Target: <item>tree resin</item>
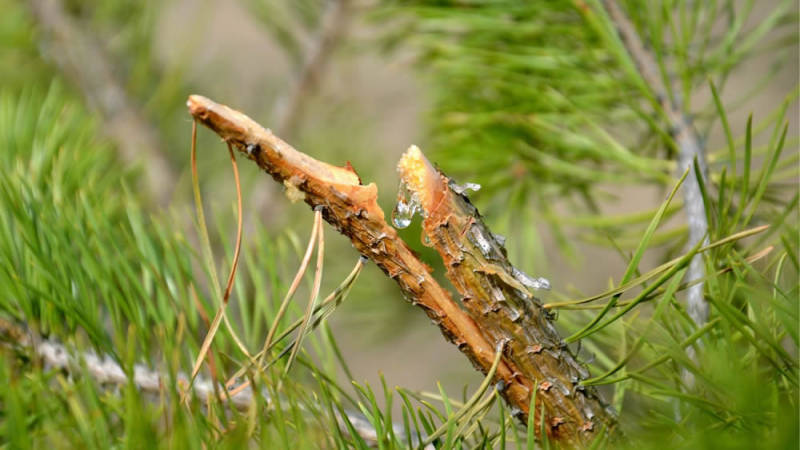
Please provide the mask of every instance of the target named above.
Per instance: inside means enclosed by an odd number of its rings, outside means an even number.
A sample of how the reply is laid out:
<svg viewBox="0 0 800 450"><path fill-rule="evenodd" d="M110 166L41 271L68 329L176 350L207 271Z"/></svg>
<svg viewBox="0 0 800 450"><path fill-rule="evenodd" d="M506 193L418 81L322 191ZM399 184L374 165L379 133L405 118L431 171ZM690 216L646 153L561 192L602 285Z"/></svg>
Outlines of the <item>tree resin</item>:
<svg viewBox="0 0 800 450"><path fill-rule="evenodd" d="M541 277L532 277L518 269L514 267L512 270L512 276L525 286L531 289L538 290L550 290L551 286L549 280L545 278Z"/></svg>
<svg viewBox="0 0 800 450"><path fill-rule="evenodd" d="M481 189L481 185L476 183L468 182L461 185L457 184L452 180L450 180L449 185L451 189L455 192L460 195L466 195L466 192L469 190L477 192Z"/></svg>
<svg viewBox="0 0 800 450"><path fill-rule="evenodd" d="M395 227L399 229L407 228L410 224L414 215L418 212L422 210L421 205L415 193L411 193L404 182L401 181L398 194L398 200L392 212L392 221Z"/></svg>

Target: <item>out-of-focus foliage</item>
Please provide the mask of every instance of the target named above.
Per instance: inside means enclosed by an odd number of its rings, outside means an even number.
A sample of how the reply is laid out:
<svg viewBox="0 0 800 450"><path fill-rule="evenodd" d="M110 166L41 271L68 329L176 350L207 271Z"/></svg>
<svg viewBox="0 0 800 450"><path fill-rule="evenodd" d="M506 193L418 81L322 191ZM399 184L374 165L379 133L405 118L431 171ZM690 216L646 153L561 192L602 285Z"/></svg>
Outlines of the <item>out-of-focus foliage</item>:
<svg viewBox="0 0 800 450"><path fill-rule="evenodd" d="M264 27L280 45L285 54L296 68L300 68L306 58L307 39L311 35L315 34L315 30L319 28L326 5L326 1L316 0L279 1L261 0L245 0L244 2Z"/></svg>
<svg viewBox="0 0 800 450"><path fill-rule="evenodd" d="M393 38L420 51L419 68L436 86L430 118L430 152L448 172L481 183L483 208L492 221L522 234L536 233L535 223L548 222L563 249L574 252L572 241L563 235L563 226L575 224L595 229L582 235L592 242L603 241L607 232L620 240L637 242L648 216L612 218L598 213L600 205L620 186L654 185L669 186L676 172L676 147L658 95L638 73L599 1L561 0L529 3L513 1L430 1L390 2L389 16L406 18ZM660 73L674 97L705 139L720 119L709 93L709 79L722 91L733 69L753 71L747 62L769 48L775 64L753 76L756 80L730 103L743 109L797 53L796 9L791 2L778 2L763 18L752 19L755 2L704 2L664 1L643 3L625 2L639 33L656 56ZM710 150L709 157L716 182L721 168L734 163L727 152ZM771 130L777 114L765 111L756 113L756 134ZM777 189L795 173L788 171L776 179L770 190ZM570 214L556 213L555 203L567 205ZM786 95L793 103L796 90ZM701 95L708 100L701 104L696 99ZM524 245L519 258L530 251ZM539 237L529 236L534 246Z"/></svg>
<svg viewBox="0 0 800 450"><path fill-rule="evenodd" d="M27 11L14 0L0 0L0 8L4 13L0 16L0 41L4 44L0 48L0 79L4 88L14 90L20 89L27 84L36 84L45 82L52 74L52 69L38 56L37 43L38 34Z"/></svg>
<svg viewBox="0 0 800 450"><path fill-rule="evenodd" d="M141 108L150 122L159 130L165 149L184 148L186 139L184 128L173 126L185 117L185 102L186 92L191 89L191 73L187 73L192 64L185 56L167 60L158 57L157 48L158 43L154 38L157 29L159 16L169 3L152 0L139 1L129 0L113 1L91 0L65 2L64 7L77 23L89 30L89 35L103 43L103 48L114 67L115 72L129 94L134 107ZM167 151L167 156L180 168L182 152ZM191 46L193 41L188 39L180 45Z"/></svg>
<svg viewBox="0 0 800 450"><path fill-rule="evenodd" d="M383 20L394 19L398 29L386 43L411 46L418 51L419 71L436 86L431 114L429 152L445 171L484 185L477 199L489 221L511 232L512 261L538 266L542 261L531 261L539 242L537 223L548 223L562 250L575 255L580 240L610 244L630 263L625 275L608 273L623 286L582 300L557 292L548 296L571 343L579 341L596 377L586 384L612 385L613 403L634 447L781 447L797 441L798 351L797 327L798 177L797 127L786 122L787 109L796 107L798 88L789 86L771 111L753 111L746 129L732 130L727 116L750 105L797 54L797 7L790 2L771 2L769 10L756 9L756 2L619 1L656 62L655 71L669 91L660 93L640 72L601 1L424 1L390 2ZM771 227L753 240L727 244L705 252L705 297L712 309L708 324L698 326L689 318L680 293L689 286L681 281L689 260L652 272L639 264L646 250L665 243L673 255L686 245L686 226L661 225L682 210L680 196L661 209L614 217L603 212L616 196L640 186L673 186L677 170L676 126L660 105L666 94L697 129L701 146L721 134L721 148L706 148L710 179L702 187L711 243L760 224ZM729 80L746 72L751 81L734 93ZM769 54L770 66L752 67L751 60Z"/></svg>
<svg viewBox="0 0 800 450"><path fill-rule="evenodd" d="M721 135L719 147L707 149L710 175L704 187L711 245L764 223L769 230L704 250L706 297L713 310L708 324L698 327L688 316L682 300L687 263L680 197L622 217L602 213L621 187L657 186L667 191L676 185L676 148L656 93L638 74L598 1L423 1L383 2L377 12L389 20L391 58L412 48L432 99L428 145L422 145L445 172L484 185L476 201L489 221L508 232L513 261L540 268L537 224L546 221L564 251L578 253L576 241L614 242L629 265L624 282L583 301L558 290L546 296L564 334L590 366L594 379L619 412L626 445L637 448L786 448L798 442L798 161L796 124L785 127L787 109L796 107L796 86L768 111L755 110L749 127L731 130L729 115L749 107L797 52L797 6L777 1L766 12L754 1L627 1L622 4L657 59L659 72L706 143ZM175 377L190 370L220 297L202 259L188 209L188 185L169 210L157 212L135 187L139 172L121 168L100 119L47 55L46 37L23 2L0 0L0 269L0 318L25 326L31 333L60 340L77 354L88 350L108 354L128 372L139 362L165 372L171 383L160 398L142 397L133 384L120 389L99 385L79 363L67 374L40 367L33 351L5 341L0 351L0 446L111 447L366 447L355 426L375 429L381 449L430 440L441 448L533 446L533 433L514 421L487 381L476 391L430 393L356 383L327 323L319 321L287 377L283 358L268 369L247 374L271 398L242 413L196 403L181 407ZM157 131L179 179L186 170L189 131L183 103L194 81L188 51L171 60L159 59L155 33L168 1L62 1L65 12L100 44L133 105ZM295 222L289 230L266 230L256 222L246 227L242 260L228 314L234 331L251 352L260 348L303 252ZM322 0L284 1L246 0L241 5L282 50L295 71L300 69L330 3ZM353 128L361 113L335 103L325 113L335 118L322 126L303 128L300 148L362 165L395 163L364 149L372 131ZM391 282L365 279L351 294L366 322L385 334L404 326L392 305L379 302L395 292ZM209 200L214 265L226 273L233 254L229 198L223 207ZM222 326L211 349L221 375L249 365L228 328ZM217 155L199 160L203 191L230 193L230 174ZM664 243L678 259L654 271L639 262ZM759 72L743 91L731 93L731 79L741 72ZM280 330L302 317L304 305L292 303ZM752 57L770 54L771 65L752 67ZM308 296L310 276L305 277L297 297ZM350 266L326 267L326 278ZM217 138L201 134L201 150ZM273 356L289 347L281 340ZM237 83L231 75L219 83Z"/></svg>

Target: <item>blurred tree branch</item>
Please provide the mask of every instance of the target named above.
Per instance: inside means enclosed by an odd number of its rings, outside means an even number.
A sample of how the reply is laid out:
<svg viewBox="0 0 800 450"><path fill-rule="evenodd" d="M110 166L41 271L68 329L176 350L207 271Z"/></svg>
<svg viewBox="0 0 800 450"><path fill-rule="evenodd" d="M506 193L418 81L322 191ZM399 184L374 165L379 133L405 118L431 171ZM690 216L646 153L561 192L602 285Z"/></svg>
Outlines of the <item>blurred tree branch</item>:
<svg viewBox="0 0 800 450"><path fill-rule="evenodd" d="M275 121L277 134L291 136L295 130L303 114L308 101L317 91L332 54L340 44L348 28L351 11L350 0L329 0L328 4L322 18L319 30L310 48L306 54L305 59L289 89L286 95L277 102L275 108Z"/></svg>
<svg viewBox="0 0 800 450"><path fill-rule="evenodd" d="M658 67L654 57L646 48L636 29L615 0L602 0L605 8L616 27L622 42L645 83L649 86L667 123L669 133L678 148L679 155L678 174L683 173L687 167L697 164L698 171L705 181L708 175L707 163L702 142L695 130L691 120L681 109L681 100L670 94L673 90L667 88L666 82L658 75ZM690 173L683 186L684 205L689 231L689 248L702 239L707 241L708 225L705 206L699 183L694 173ZM690 288L687 297L688 313L698 327L703 325L708 321L709 307L703 296L704 284L699 282ZM692 260L685 279L690 282L704 278L705 270L702 255L696 254Z"/></svg>
<svg viewBox="0 0 800 450"><path fill-rule="evenodd" d="M65 10L59 0L29 0L30 8L45 37L43 45L48 56L56 65L79 89L92 107L98 110L104 121L103 129L116 145L121 159L129 165L142 164L145 188L159 204L164 205L170 200L175 184L176 176L164 152L164 146L157 131L150 124L126 92L122 82L115 73L114 64L95 37L83 30Z"/></svg>
<svg viewBox="0 0 800 450"><path fill-rule="evenodd" d="M279 4L256 0L248 2L254 14L282 45L282 49L293 63L293 71L289 74L288 87L283 96L276 99L273 105L273 119L275 130L279 135L293 138L307 111L308 102L318 91L333 54L341 44L347 32L353 11L352 0L327 0L327 5L319 20L319 27L305 53L300 42L300 31L303 27L287 25L286 13ZM272 199L264 188L265 184L259 181L251 203L253 209L266 218Z"/></svg>
<svg viewBox="0 0 800 450"><path fill-rule="evenodd" d="M129 382L127 372L109 355L98 356L94 351L77 352L61 343L51 339L42 339L24 327L0 317L0 343L6 342L20 352L34 352L46 369L64 371L73 377L80 376L84 366L87 373L99 384L106 386L114 386L121 391ZM228 393L222 394L227 387L220 384L213 386L216 382L199 376L192 384L192 394L204 405L209 406L217 401L228 407L244 412L249 410L256 402L253 389L247 385L241 389L237 385L227 386ZM163 395L163 390L171 385L171 378L168 373L153 369L146 364L136 364L133 368L132 383L139 392L157 397ZM378 437L374 426L359 413L345 411L337 415L337 423L344 433L348 431L343 416L351 424L360 437L372 445L377 446ZM181 387L188 385L189 377L185 374L179 373L176 378L177 384ZM279 407L280 403L272 402L268 392L264 389L260 393L269 404ZM416 436L412 436L412 445L418 444ZM402 429L403 425L392 423L395 428Z"/></svg>

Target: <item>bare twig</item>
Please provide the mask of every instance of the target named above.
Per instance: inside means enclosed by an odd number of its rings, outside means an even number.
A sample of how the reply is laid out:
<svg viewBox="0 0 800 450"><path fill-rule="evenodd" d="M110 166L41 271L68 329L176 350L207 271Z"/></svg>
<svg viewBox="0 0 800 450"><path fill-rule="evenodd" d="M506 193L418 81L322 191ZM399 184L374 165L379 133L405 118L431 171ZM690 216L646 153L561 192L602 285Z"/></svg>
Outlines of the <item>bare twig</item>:
<svg viewBox="0 0 800 450"><path fill-rule="evenodd" d="M323 73L330 59L331 55L338 46L346 31L350 17L350 0L328 0L328 4L322 19L320 28L293 83L285 96L278 101L275 108L275 121L278 134L291 136L303 114L307 101L317 90Z"/></svg>
<svg viewBox="0 0 800 450"><path fill-rule="evenodd" d="M350 167L344 168L328 165L299 152L243 114L200 96L192 95L188 101L189 112L198 120L246 155L296 196L300 196L313 208L321 208L324 219L349 238L357 251L374 262L397 283L408 300L425 311L447 339L468 357L475 367L485 374L490 370L495 354L495 340L487 336L476 320L460 308L430 274L430 268L420 261L397 234L396 230L386 223L383 212L377 203L377 187L373 184L363 186L357 174ZM525 421L529 412L531 396L535 389L546 392L551 389L561 389L562 385L546 384L546 380L538 380L506 352L498 367L493 381L498 382L499 390L519 418ZM570 425L569 431L579 430L579 434L562 433L558 429L574 417L586 417L592 414L600 420L599 425L607 424L606 415L601 407L599 412L573 412L559 416L559 410L547 411L549 426L543 427L552 437L568 445L576 445L596 435L603 426L594 427L591 422ZM565 407L572 408L576 405L570 404Z"/></svg>
<svg viewBox="0 0 800 450"><path fill-rule="evenodd" d="M108 56L96 39L85 32L67 13L59 0L28 0L37 23L48 38L43 42L47 54L64 74L80 89L90 105L99 111L104 121L104 130L115 143L121 159L128 164L142 164L146 188L158 203L164 205L170 200L176 177L169 162L165 157L158 133L147 121L128 96L121 82L117 78Z"/></svg>
<svg viewBox="0 0 800 450"><path fill-rule="evenodd" d="M604 4L609 16L615 24L621 39L644 81L653 91L665 115L670 133L678 146L679 154L678 172L682 173L696 161L699 171L703 179L707 179L707 165L703 145L689 117L681 111L678 99L671 98L665 82L658 75L657 65L653 56L645 47L634 26L619 6L615 0L603 0ZM684 185L684 206L688 222L690 247L702 239L707 240L708 225L704 202L697 178L691 173ZM709 306L703 296L703 282L690 287L687 298L689 315L699 327L708 320ZM686 277L689 282L702 279L705 274L702 255L698 254L692 260Z"/></svg>

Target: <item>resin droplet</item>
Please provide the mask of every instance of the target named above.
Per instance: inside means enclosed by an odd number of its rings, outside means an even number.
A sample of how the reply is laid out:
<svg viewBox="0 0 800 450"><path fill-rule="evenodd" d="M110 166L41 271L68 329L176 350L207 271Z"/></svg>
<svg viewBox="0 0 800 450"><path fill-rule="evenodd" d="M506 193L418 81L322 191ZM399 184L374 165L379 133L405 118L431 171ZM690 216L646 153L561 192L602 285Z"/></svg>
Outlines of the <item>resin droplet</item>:
<svg viewBox="0 0 800 450"><path fill-rule="evenodd" d="M471 190L476 192L481 189L481 185L476 183L467 182L462 185L457 184L451 180L450 185L451 189L455 192L460 195L464 195L467 190Z"/></svg>
<svg viewBox="0 0 800 450"><path fill-rule="evenodd" d="M531 289L540 290L550 290L551 288L550 282L546 278L540 277L535 278L530 276L516 268L512 268L512 276L525 286Z"/></svg>
<svg viewBox="0 0 800 450"><path fill-rule="evenodd" d="M434 246L430 238L423 228L420 239L423 245L430 248Z"/></svg>
<svg viewBox="0 0 800 450"><path fill-rule="evenodd" d="M398 194L398 201L392 213L392 221L395 227L399 229L408 228L415 213L419 211L421 207L419 202L414 194L410 194L405 184L401 183Z"/></svg>
<svg viewBox="0 0 800 450"><path fill-rule="evenodd" d="M397 204L393 210L392 215L392 221L395 227L401 229L407 228L410 224L413 216L413 208L408 204L401 200Z"/></svg>

